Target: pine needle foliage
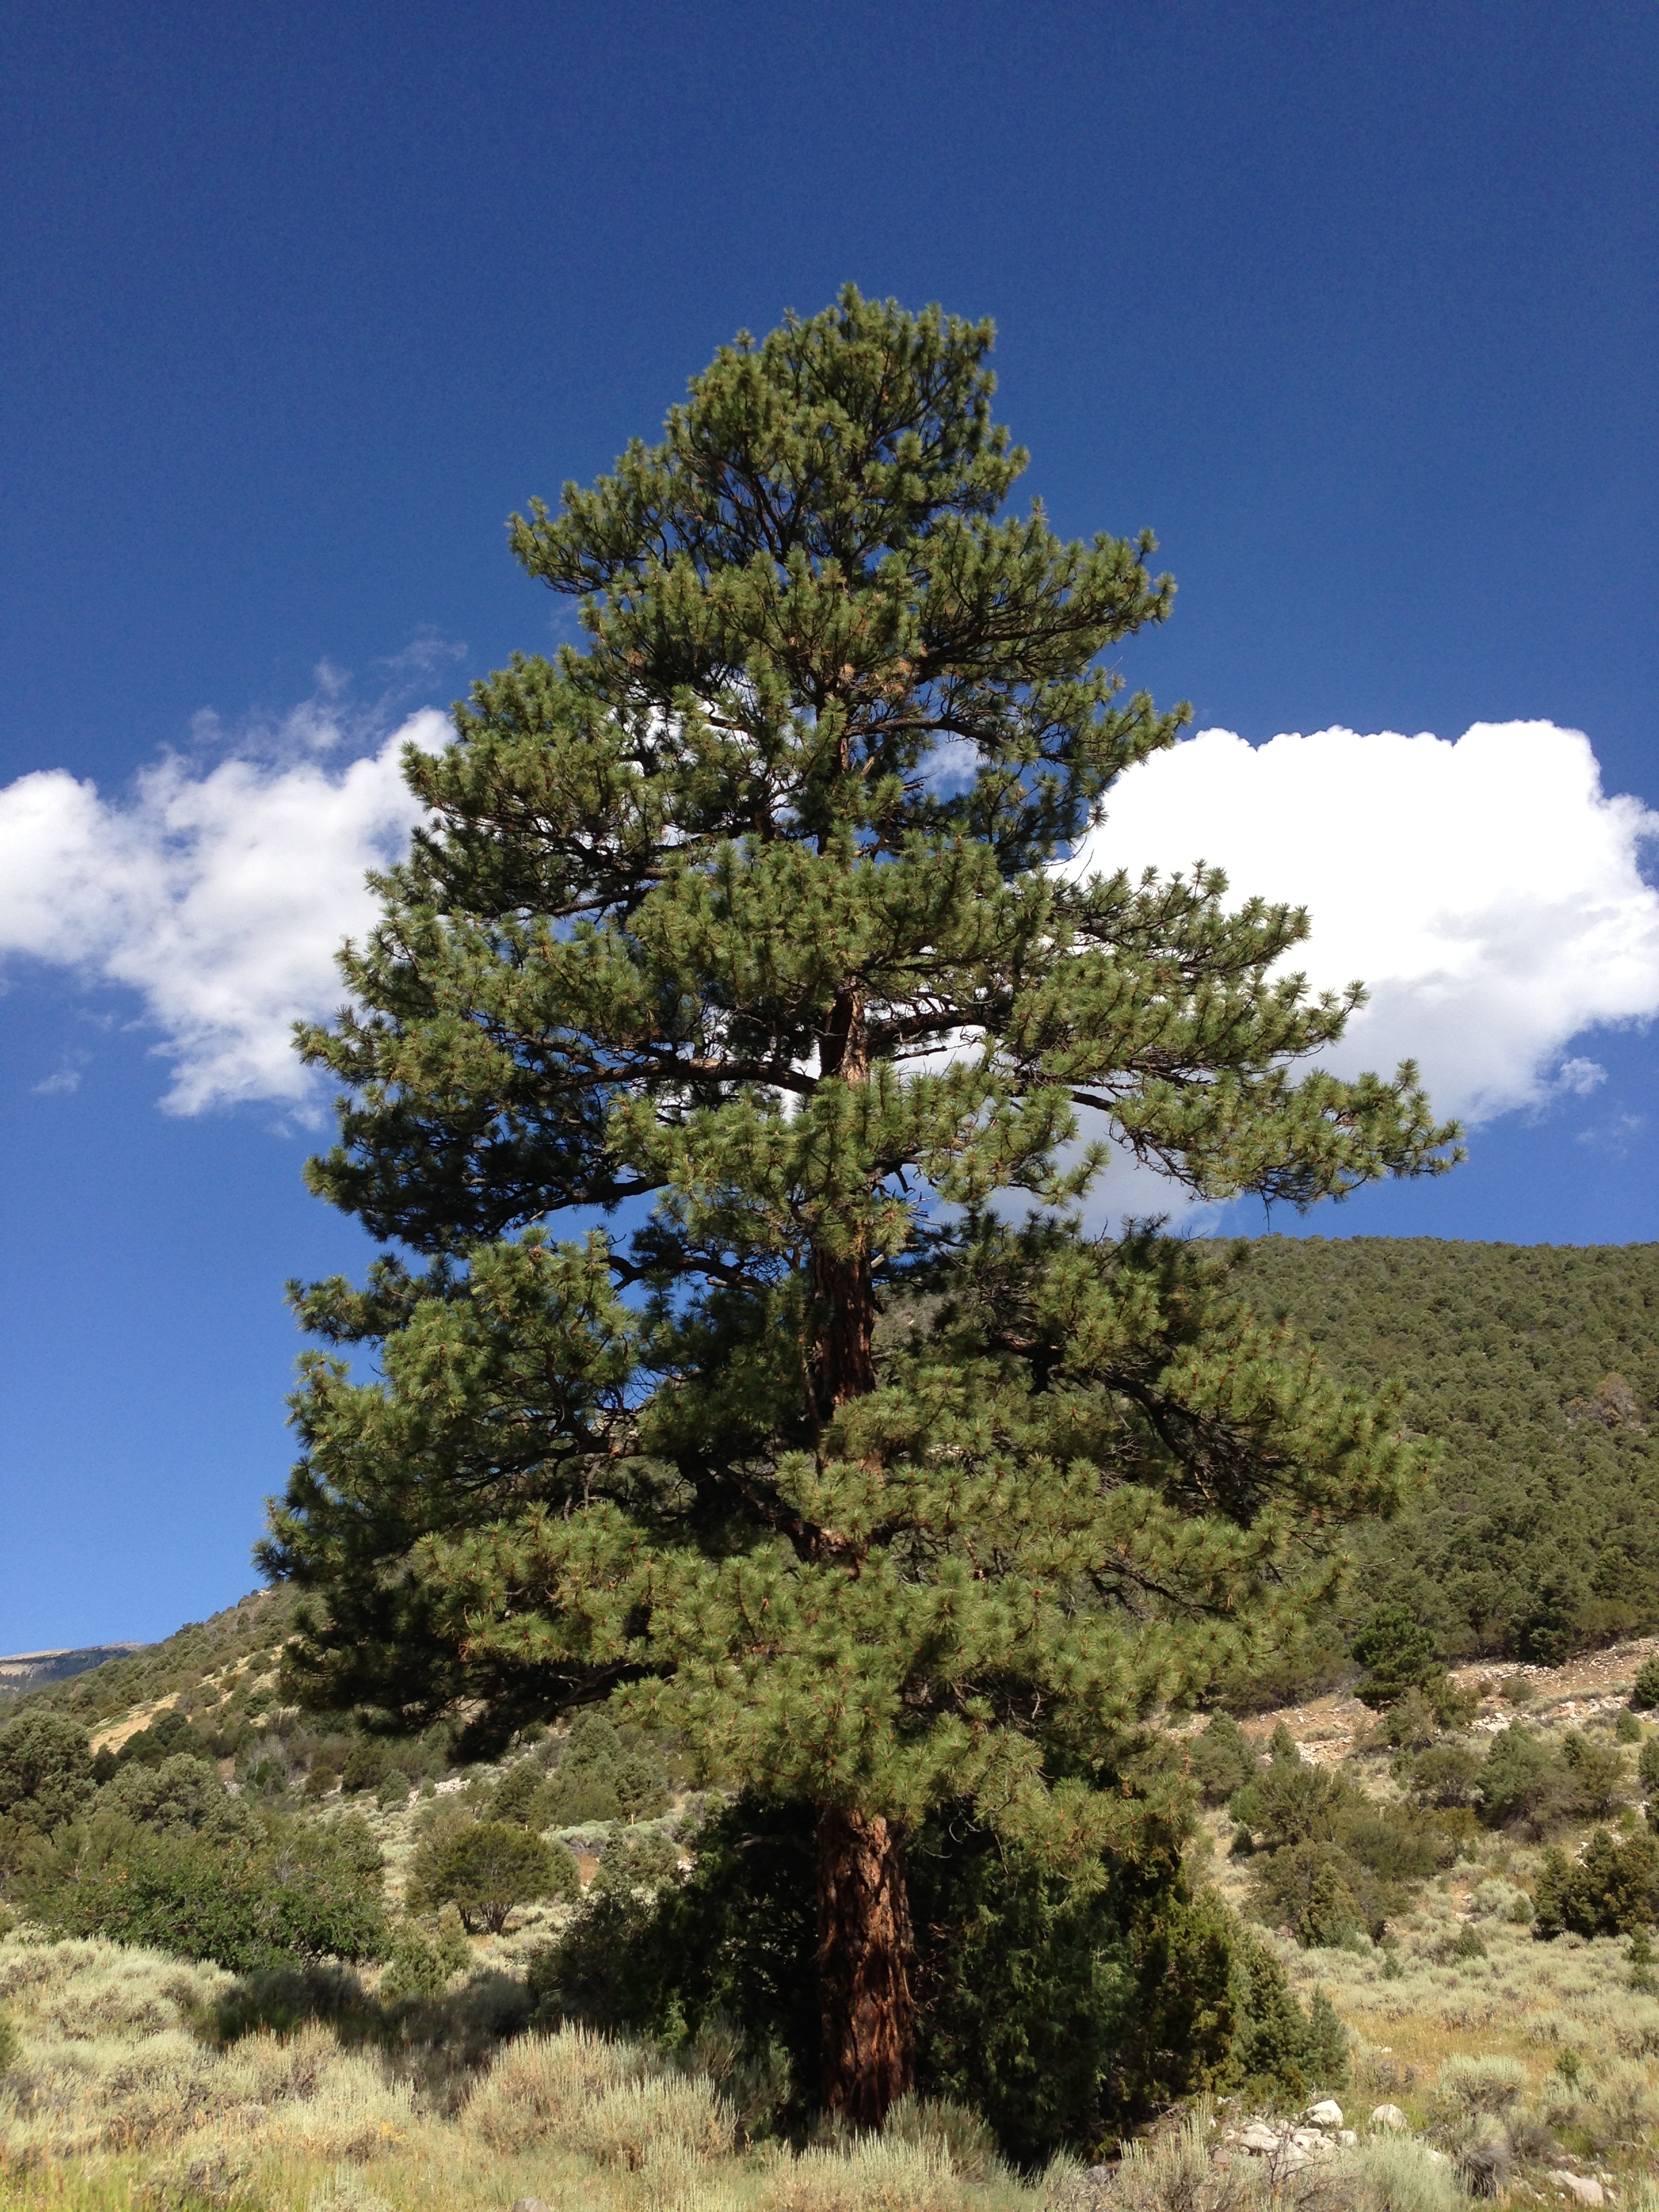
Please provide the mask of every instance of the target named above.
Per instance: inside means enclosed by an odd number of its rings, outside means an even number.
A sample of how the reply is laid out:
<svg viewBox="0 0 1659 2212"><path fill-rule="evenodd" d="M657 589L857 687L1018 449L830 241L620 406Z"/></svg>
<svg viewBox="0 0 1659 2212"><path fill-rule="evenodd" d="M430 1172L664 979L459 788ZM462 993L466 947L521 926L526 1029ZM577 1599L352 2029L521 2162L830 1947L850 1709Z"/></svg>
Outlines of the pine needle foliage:
<svg viewBox="0 0 1659 2212"><path fill-rule="evenodd" d="M358 1705L405 1729L467 1700L481 1745L560 1708L613 1696L624 1716L677 1730L736 1782L817 1807L825 2096L866 2121L908 2085L913 2036L902 1837L946 1801L1051 1863L1096 1867L1137 1817L1120 1778L1136 1728L1159 1700L1190 1696L1271 1631L1276 1594L1316 1565L1340 1523L1399 1498L1412 1462L1376 1414L1236 1318L1210 1266L1153 1235L1091 1242L1073 1215L1105 1166L1108 1134L1197 1194L1312 1200L1448 1162L1413 1070L1347 1082L1296 1065L1337 1036L1359 993L1313 998L1277 964L1305 931L1300 912L1254 900L1230 908L1214 871L1135 882L1065 866L1117 776L1178 732L1101 657L1170 609L1149 536L1062 543L1041 510L1002 511L1027 458L991 418L990 329L846 293L830 311L722 349L653 446L630 445L613 474L511 526L526 571L580 602L586 645L514 665L476 687L443 753L405 757L428 818L406 862L380 878L381 921L341 962L352 1003L300 1045L341 1080L340 1144L309 1170L313 1188L409 1255L295 1293L301 1320L337 1346L379 1346L379 1381L313 1355L295 1413L305 1454L272 1522L264 1563L320 1597L294 1661L307 1702Z"/></svg>

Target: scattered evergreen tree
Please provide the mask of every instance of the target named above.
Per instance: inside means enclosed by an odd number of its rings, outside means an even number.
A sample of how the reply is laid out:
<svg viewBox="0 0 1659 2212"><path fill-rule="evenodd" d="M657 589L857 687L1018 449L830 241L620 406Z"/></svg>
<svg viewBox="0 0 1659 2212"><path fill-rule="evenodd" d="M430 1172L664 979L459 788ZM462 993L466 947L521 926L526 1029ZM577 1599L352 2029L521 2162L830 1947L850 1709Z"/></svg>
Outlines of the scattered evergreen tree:
<svg viewBox="0 0 1659 2212"><path fill-rule="evenodd" d="M580 1893L575 1857L564 1844L554 1843L510 1821L484 1820L435 1827L417 1846L410 1865L407 1899L414 1911L435 1910L453 1903L467 1930L501 1934L514 1907L557 1895L574 1899Z"/></svg>
<svg viewBox="0 0 1659 2212"><path fill-rule="evenodd" d="M1188 1746L1188 1770L1205 1803L1213 1805L1224 1804L1256 1775L1260 1763L1256 1750L1230 1714L1218 1713Z"/></svg>
<svg viewBox="0 0 1659 2212"><path fill-rule="evenodd" d="M1596 1829L1576 1863L1556 1847L1547 1851L1536 1883L1534 1933L1540 1940L1550 1940L1568 1930L1585 1936L1631 1935L1659 1923L1659 1840L1642 1832L1618 1842L1604 1829Z"/></svg>
<svg viewBox="0 0 1659 2212"><path fill-rule="evenodd" d="M1353 1694L1373 1708L1388 1708L1413 1692L1429 1694L1443 1684L1447 1672L1437 1658L1434 1635L1407 1607L1395 1605L1377 1607L1352 1642L1352 1656L1366 1671Z"/></svg>
<svg viewBox="0 0 1659 2212"><path fill-rule="evenodd" d="M372 1738L363 1737L354 1742L341 1769L341 1787L349 1795L378 1789L389 1772L388 1756L384 1744Z"/></svg>
<svg viewBox="0 0 1659 2212"><path fill-rule="evenodd" d="M1553 1665L1571 1650L1659 1628L1659 1243L1596 1247L1504 1246L1425 1238L1267 1237L1237 1249L1239 1291L1261 1320L1285 1318L1352 1387L1397 1389L1403 1420L1436 1450L1435 1481L1390 1528L1355 1530L1358 1571L1328 1616L1310 1615L1307 1650L1297 1669L1256 1687L1254 1703L1295 1702L1316 1683L1338 1681L1352 1635L1375 1606L1400 1604L1431 1632L1442 1659L1492 1653Z"/></svg>
<svg viewBox="0 0 1659 2212"><path fill-rule="evenodd" d="M1206 1893L1191 1891L1181 1866L1178 1828L1147 1822L1137 1855L1120 1854L1105 1886L1082 1885L1001 1846L957 1807L935 1814L910 1838L907 1860L915 1923L919 2089L929 2098L967 2099L990 2119L1006 2154L1037 2163L1060 2149L1097 2154L1177 2096L1248 2084L1253 2097L1296 2103L1341 2078L1310 2045L1310 2025L1273 1954ZM712 2029L732 2023L751 2068L778 2053L799 2085L812 2081L820 2030L811 1966L818 1934L810 1876L815 1843L812 1808L743 1800L717 1814L698 1833L690 1874L647 1890L594 1882L577 1914L530 1964L541 2026L577 2021L612 2033L696 2043Z"/></svg>
<svg viewBox="0 0 1659 2212"><path fill-rule="evenodd" d="M342 961L354 1006L301 1045L343 1085L339 1146L309 1170L313 1189L426 1262L381 1259L360 1291L337 1279L296 1294L305 1324L342 1347L379 1344L382 1382L315 1355L296 1413L305 1451L263 1555L270 1571L319 1595L292 1668L304 1697L416 1727L468 1701L475 1746L611 1695L630 1718L673 1729L738 1783L814 1808L822 2086L830 2108L869 2124L911 2082L916 2034L903 1838L949 1802L1039 1862L1099 1883L1147 1810L1124 1782L1143 1717L1270 1644L1346 1519L1395 1505L1413 1464L1383 1423L1232 1314L1215 1270L1154 1235L1093 1243L1073 1218L1105 1162L1079 1117L1199 1195L1312 1200L1448 1164L1413 1070L1349 1083L1297 1064L1340 1035L1358 992L1313 1000L1279 965L1305 931L1301 913L1251 900L1229 912L1217 873L1134 883L1063 868L1121 772L1174 739L1182 719L1121 692L1102 653L1169 611L1172 586L1147 571L1152 538L1062 544L1042 514L998 515L1026 459L990 417L989 331L848 293L833 310L721 351L652 448L632 444L611 477L514 523L513 548L531 574L580 601L587 647L514 665L477 687L446 752L405 757L428 817L408 860L380 878L381 921ZM1021 1229L993 1210L1005 1193L1035 1209ZM549 1224L614 1219L563 1243Z"/></svg>
<svg viewBox="0 0 1659 2212"><path fill-rule="evenodd" d="M187 1754L179 1754L154 1766L137 1763L121 1769L99 1794L99 1809L116 1813L137 1825L161 1832L212 1832L226 1836L258 1834L257 1817L228 1792L216 1767Z"/></svg>
<svg viewBox="0 0 1659 2212"><path fill-rule="evenodd" d="M1646 1660L1638 1671L1632 1686L1630 1704L1637 1711L1650 1711L1659 1705L1659 1656Z"/></svg>

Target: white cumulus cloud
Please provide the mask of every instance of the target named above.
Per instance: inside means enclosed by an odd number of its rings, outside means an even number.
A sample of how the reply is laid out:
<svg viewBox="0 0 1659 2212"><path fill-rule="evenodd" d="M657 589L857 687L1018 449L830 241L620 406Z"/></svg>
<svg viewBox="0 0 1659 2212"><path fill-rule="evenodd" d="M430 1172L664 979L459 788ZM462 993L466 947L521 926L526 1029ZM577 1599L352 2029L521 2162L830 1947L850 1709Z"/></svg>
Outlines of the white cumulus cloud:
<svg viewBox="0 0 1659 2212"><path fill-rule="evenodd" d="M1251 747L1227 731L1209 730L1129 772L1074 866L1168 872L1201 860L1226 868L1234 899L1257 893L1309 908L1312 936L1292 958L1317 988L1364 979L1373 993L1334 1062L1346 1072L1419 1058L1439 1110L1477 1121L1509 1109L1588 1097L1604 1079L1594 1057L1567 1048L1599 1027L1659 1013L1659 894L1643 879L1641 854L1659 819L1634 798L1606 795L1588 738L1543 722L1475 726L1457 741L1333 729ZM448 732L437 712L415 714L374 751L344 761L342 734L325 710L318 730L289 731L207 769L166 758L114 799L59 770L39 771L0 789L0 957L30 957L134 992L174 1072L164 1105L181 1114L249 1099L307 1107L315 1086L290 1049L289 1024L331 1011L342 994L332 957L343 937L363 933L376 912L363 875L402 853L418 811L398 768L404 742L436 749ZM48 1096L73 1090L82 1054L38 1086Z"/></svg>
<svg viewBox="0 0 1659 2212"><path fill-rule="evenodd" d="M398 756L407 741L435 750L447 733L443 717L429 710L414 715L374 753L336 768L313 757L228 758L201 772L171 757L141 774L131 797L112 800L62 770L37 771L0 789L0 955L30 956L137 992L175 1073L163 1104L181 1114L250 1098L304 1104L314 1086L290 1048L290 1023L331 1009L342 994L332 958L344 936L362 933L376 911L364 872L401 854L420 810L402 781ZM42 1087L67 1091L71 1073Z"/></svg>
<svg viewBox="0 0 1659 2212"><path fill-rule="evenodd" d="M1418 1059L1437 1109L1474 1121L1594 1090L1604 1073L1590 1057L1562 1058L1568 1043L1599 1026L1644 1020L1659 1012L1659 895L1641 873L1643 845L1659 835L1659 817L1632 796L1607 796L1588 738L1543 721L1474 725L1459 740L1334 729L1250 745L1226 730L1208 730L1131 770L1110 794L1109 819L1087 839L1077 864L1097 870L1188 869L1199 859L1227 871L1231 903L1253 894L1308 908L1311 935L1290 960L1318 988L1363 979L1372 995L1331 1060L1343 1073Z"/></svg>

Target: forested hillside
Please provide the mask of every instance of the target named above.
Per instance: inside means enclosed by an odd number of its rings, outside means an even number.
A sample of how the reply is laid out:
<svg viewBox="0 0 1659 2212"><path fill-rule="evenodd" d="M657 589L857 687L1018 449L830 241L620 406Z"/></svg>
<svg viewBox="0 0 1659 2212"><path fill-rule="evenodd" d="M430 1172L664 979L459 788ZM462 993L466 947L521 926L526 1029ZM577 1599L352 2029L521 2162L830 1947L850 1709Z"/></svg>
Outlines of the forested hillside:
<svg viewBox="0 0 1659 2212"><path fill-rule="evenodd" d="M1659 1245L1589 1248L1475 1244L1431 1239L1266 1237L1234 1247L1240 1292L1261 1317L1283 1316L1347 1382L1399 1390L1404 1422L1441 1446L1436 1487L1398 1522L1356 1534L1362 1566L1335 1617L1317 1626L1315 1675L1341 1671L1352 1629L1375 1603L1404 1599L1433 1626L1445 1657L1489 1656L1555 1662L1574 1647L1659 1628ZM66 1711L92 1728L137 1705L181 1694L190 1709L215 1703L198 1686L242 1662L247 1684L271 1668L294 1608L289 1592L264 1592L157 1644L27 1695L27 1702ZM21 1704L0 1692L0 1711Z"/></svg>
<svg viewBox="0 0 1659 2212"><path fill-rule="evenodd" d="M0 1683L0 1719L21 1707L62 1711L92 1730L141 1706L178 1697L207 1707L214 1699L200 1687L212 1677L227 1684L238 1669L252 1682L273 1670L296 1605L290 1591L257 1591L203 1622L188 1624L155 1644L120 1648L117 1656L65 1679L21 1685L15 1692Z"/></svg>
<svg viewBox="0 0 1659 2212"><path fill-rule="evenodd" d="M1280 1316L1312 1341L1341 1378L1367 1387L1397 1386L1405 1424L1441 1445L1437 1486L1393 1527L1361 1529L1356 1540L1362 1563L1334 1638L1377 1601L1407 1601L1436 1631L1444 1656L1495 1655L1553 1662L1574 1647L1659 1627L1659 1244L1590 1248L1477 1244L1431 1239L1263 1237L1244 1245L1238 1259L1240 1289L1259 1316Z"/></svg>

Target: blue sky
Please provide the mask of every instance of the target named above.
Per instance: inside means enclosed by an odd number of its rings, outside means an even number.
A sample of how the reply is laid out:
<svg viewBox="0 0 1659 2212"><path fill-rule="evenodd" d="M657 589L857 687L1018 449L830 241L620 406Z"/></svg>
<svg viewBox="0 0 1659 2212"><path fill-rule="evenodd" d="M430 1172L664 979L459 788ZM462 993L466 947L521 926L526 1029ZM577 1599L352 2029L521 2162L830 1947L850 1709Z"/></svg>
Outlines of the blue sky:
<svg viewBox="0 0 1659 2212"><path fill-rule="evenodd" d="M0 1478L0 1650L162 1633L248 1585L247 1549L290 1452L281 1407L296 1347L283 1279L362 1262L364 1241L301 1192L307 1101L274 1066L299 968L360 912L337 889L279 928L295 882L391 849L401 819L381 752L388 735L561 619L505 555L507 511L604 468L732 331L823 305L841 283L998 319L1001 411L1034 455L1028 483L1068 532L1155 526L1182 592L1168 629L1125 656L1126 672L1258 749L1282 732L1363 734L1249 755L1223 807L1224 738L1123 811L1149 857L1209 855L1348 916L1328 950L1383 975L1369 1041L1409 1046L1480 1115L1457 1176L1313 1216L1308 1230L1604 1242L1657 1236L1654 916L1646 807L1655 806L1659 17L1650 5L1008 5L383 6L61 5L13 13L0 68L0 264L5 405L0 432L0 1054L7 1272ZM1411 753L1369 743L1389 731L1442 741ZM1554 726L1463 743L1474 724Z"/></svg>

